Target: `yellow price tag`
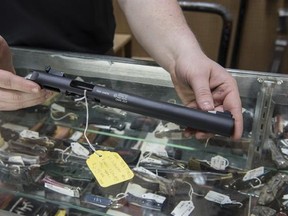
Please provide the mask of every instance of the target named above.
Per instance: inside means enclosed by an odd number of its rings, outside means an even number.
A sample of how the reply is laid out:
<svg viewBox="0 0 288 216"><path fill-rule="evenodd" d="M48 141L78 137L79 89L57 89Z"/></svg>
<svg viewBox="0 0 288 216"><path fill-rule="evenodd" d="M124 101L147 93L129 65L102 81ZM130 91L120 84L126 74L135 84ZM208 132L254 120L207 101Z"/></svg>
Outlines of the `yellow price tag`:
<svg viewBox="0 0 288 216"><path fill-rule="evenodd" d="M60 209L56 212L55 216L66 216L66 210L62 209Z"/></svg>
<svg viewBox="0 0 288 216"><path fill-rule="evenodd" d="M132 171L123 159L118 153L114 152L97 150L97 151L92 154L86 161L87 164L89 168L90 169L100 185L100 186L105 187L106 187L119 183L129 180L133 178L134 174Z"/></svg>

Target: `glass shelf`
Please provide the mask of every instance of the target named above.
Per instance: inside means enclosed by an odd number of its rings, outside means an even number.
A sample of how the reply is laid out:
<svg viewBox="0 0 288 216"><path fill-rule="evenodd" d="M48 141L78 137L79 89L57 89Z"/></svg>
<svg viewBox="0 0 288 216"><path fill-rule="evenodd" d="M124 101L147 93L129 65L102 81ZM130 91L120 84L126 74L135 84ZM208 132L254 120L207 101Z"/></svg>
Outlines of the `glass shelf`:
<svg viewBox="0 0 288 216"><path fill-rule="evenodd" d="M288 77L284 75L263 73L252 71L228 70L237 80L242 101L244 121L244 132L240 141L233 141L229 138L217 135L209 139L201 140L185 136L183 127L163 120L101 105L96 101L88 100L89 126L86 135L95 149L117 152L134 172L134 179L105 188L101 187L86 165L87 157L75 154L71 147L71 142L77 142L92 153L88 143L83 134L85 129L87 118L86 109L84 101L75 101L75 97L57 93L43 104L16 111L0 112L0 131L3 140L1 150L1 179L0 192L5 200L26 199L35 201L47 215L55 215L59 210L65 210L68 215L170 215L181 201L185 201L187 206L193 209L191 215L242 215L259 214L267 208L272 212L286 211L282 198L285 193L287 160L286 149L288 142L281 131L276 131L279 125L276 120L280 117L282 126L288 125L287 97L288 87ZM111 88L117 91L127 92L159 101L182 104L174 90L168 73L152 62L134 60L114 57L13 48L13 59L18 75L25 76L33 70L43 71L47 65L63 72L69 77L74 78L78 77L87 82ZM220 193L222 197L226 198L226 202L219 203L208 197L210 191ZM25 130L37 132L39 137L31 139L22 137ZM263 195L263 190L272 187L277 196L269 194ZM63 187L53 192L52 187L60 184ZM276 181L284 183L277 190ZM251 177L246 181L242 180L245 176ZM5 208L0 205L1 209L9 209L9 204ZM256 177L251 170L258 171ZM261 202L262 197L267 198L265 202Z"/></svg>

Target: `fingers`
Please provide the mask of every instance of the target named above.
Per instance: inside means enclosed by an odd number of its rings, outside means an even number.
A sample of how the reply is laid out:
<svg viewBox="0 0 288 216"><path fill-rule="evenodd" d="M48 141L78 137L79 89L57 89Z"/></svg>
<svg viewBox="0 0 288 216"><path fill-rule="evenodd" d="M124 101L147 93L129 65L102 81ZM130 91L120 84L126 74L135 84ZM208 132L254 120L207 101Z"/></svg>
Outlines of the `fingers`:
<svg viewBox="0 0 288 216"><path fill-rule="evenodd" d="M11 72L15 74L15 71L12 62L12 56L8 45L4 38L0 36L0 69L2 69Z"/></svg>
<svg viewBox="0 0 288 216"><path fill-rule="evenodd" d="M229 111L232 115L235 121L234 126L235 124L234 131L232 138L236 140L241 138L243 130L243 126L242 107L240 97L236 80L227 72L228 73L224 73L223 72L219 79L219 76L217 81L216 82L216 78L211 80L213 86L214 85L218 85L218 87L213 89L212 95L214 102L215 106L215 110L225 111Z"/></svg>
<svg viewBox="0 0 288 216"><path fill-rule="evenodd" d="M211 61L206 61L198 64L199 68L195 68L191 67L190 72L187 76L187 80L191 87L196 99L197 107L201 109L206 111L213 110L223 111L223 110L231 112L235 121L234 126L234 132L232 138L236 140L241 138L243 130L243 125L242 108L237 83L233 77L223 68L216 63ZM198 131L194 134L196 138L201 139L204 137L209 137L212 135ZM193 105L193 102L189 103Z"/></svg>
<svg viewBox="0 0 288 216"><path fill-rule="evenodd" d="M0 88L13 90L17 90L22 92L31 93L38 93L40 90L40 86L37 84L29 80L27 80L24 78L0 69L0 78L1 76L0 83Z"/></svg>
<svg viewBox="0 0 288 216"><path fill-rule="evenodd" d="M39 91L39 93L27 93L18 91L10 90L0 89L0 110L2 111L6 111L10 110L11 111L33 106L44 102L50 94L45 90L44 90Z"/></svg>
<svg viewBox="0 0 288 216"><path fill-rule="evenodd" d="M12 60L12 56L8 45L4 38L0 36L0 110L4 111L11 110L15 110L31 106L36 105L45 101L45 99L50 95L46 91L42 90L39 85L22 77L16 75L13 65Z"/></svg>
<svg viewBox="0 0 288 216"><path fill-rule="evenodd" d="M214 105L209 83L210 79L210 63L209 59L205 57L202 53L200 56L194 56L194 59L198 59L197 64L192 64L191 59L185 56L179 58L175 68L175 75L172 71L171 77L176 90L183 103L189 107L196 107L206 111L214 109ZM202 55L204 59L205 60L201 60ZM195 99L196 101L197 104L195 104Z"/></svg>
<svg viewBox="0 0 288 216"><path fill-rule="evenodd" d="M46 91L41 89L39 85L31 81L4 70L0 70L0 110L4 111L11 110L15 110L36 105L41 103L45 101L50 94Z"/></svg>
<svg viewBox="0 0 288 216"><path fill-rule="evenodd" d="M214 136L215 134L205 132L194 130L190 128L186 128L184 134L184 135L186 138L190 138L194 135L196 139L208 139Z"/></svg>
<svg viewBox="0 0 288 216"><path fill-rule="evenodd" d="M226 110L230 111L233 117L235 122L234 125L234 133L232 137L235 140L240 139L242 135L243 131L243 124L242 107L240 97L238 91L239 90L234 89L228 94L223 103L223 108Z"/></svg>
<svg viewBox="0 0 288 216"><path fill-rule="evenodd" d="M196 99L197 104L199 108L206 111L213 110L214 108L214 104L210 88L209 83L207 79L193 79L192 84L194 92Z"/></svg>

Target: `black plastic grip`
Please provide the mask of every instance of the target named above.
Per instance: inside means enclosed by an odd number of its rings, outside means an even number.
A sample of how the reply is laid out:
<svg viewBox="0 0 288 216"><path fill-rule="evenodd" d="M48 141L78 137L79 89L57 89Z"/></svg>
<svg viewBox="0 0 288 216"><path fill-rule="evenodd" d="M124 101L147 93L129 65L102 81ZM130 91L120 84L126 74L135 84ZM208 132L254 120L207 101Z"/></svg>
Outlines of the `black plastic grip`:
<svg viewBox="0 0 288 216"><path fill-rule="evenodd" d="M234 129L234 120L229 112L208 112L190 108L180 105L157 101L126 93L80 81L60 76L34 71L26 78L37 83L43 88L52 90L64 93L68 95L84 95L84 90L86 90L86 94L88 98L93 99L100 102L101 104L148 116L170 122L197 130L227 136L232 136Z"/></svg>

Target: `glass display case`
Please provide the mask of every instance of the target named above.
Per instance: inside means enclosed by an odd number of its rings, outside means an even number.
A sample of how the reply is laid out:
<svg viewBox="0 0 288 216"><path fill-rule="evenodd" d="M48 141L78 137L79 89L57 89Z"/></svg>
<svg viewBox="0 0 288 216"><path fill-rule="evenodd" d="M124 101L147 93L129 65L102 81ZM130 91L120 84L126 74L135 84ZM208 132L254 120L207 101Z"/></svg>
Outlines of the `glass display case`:
<svg viewBox="0 0 288 216"><path fill-rule="evenodd" d="M200 140L186 134L184 126L156 117L158 113L151 116L106 105L97 100L65 91L56 92L43 104L15 111L0 112L0 214L13 215L182 215L234 215L286 215L288 211L288 176L287 172L288 160L288 76L284 75L228 69L237 81L243 106L244 130L241 140L235 141L217 134L212 138ZM43 72L47 69L64 73L67 78L84 83L86 88L95 85L153 100L181 106L181 102L174 90L169 74L162 68L151 62L114 57L13 48L13 59L17 74L25 77L33 71ZM92 169L88 160L98 152L121 156L110 157L105 163L109 168L108 172L102 161L93 161L96 171ZM126 171L132 173L127 179Z"/></svg>

